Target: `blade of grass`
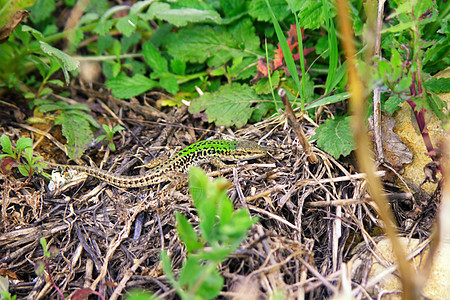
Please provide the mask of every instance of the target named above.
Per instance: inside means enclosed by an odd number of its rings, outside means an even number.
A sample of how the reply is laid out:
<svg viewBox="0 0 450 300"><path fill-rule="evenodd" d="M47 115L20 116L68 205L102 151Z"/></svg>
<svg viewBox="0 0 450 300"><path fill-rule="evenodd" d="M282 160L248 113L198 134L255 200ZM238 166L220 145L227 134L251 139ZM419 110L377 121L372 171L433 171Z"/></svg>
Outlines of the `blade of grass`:
<svg viewBox="0 0 450 300"><path fill-rule="evenodd" d="M275 107L275 109L278 113L278 105L276 100L273 86L271 76L270 66L269 62L268 51L267 42L267 38L265 38L265 51L267 68L269 84Z"/></svg>
<svg viewBox="0 0 450 300"><path fill-rule="evenodd" d="M288 0L288 4L291 11L294 15L297 33L298 41L298 46L299 58L302 74L302 82L301 80L302 87L301 91L302 111L304 108L304 103L306 96L306 80L305 82L306 76L305 77L306 72L305 63L303 49L303 37L301 33L301 29L299 23L297 13L294 11L293 6L292 0Z"/></svg>
<svg viewBox="0 0 450 300"><path fill-rule="evenodd" d="M278 39L282 50L287 67L289 71L297 86L298 91L302 91L302 89L300 81L297 70L295 65L293 56L290 50L285 37L277 19L276 18L268 0L265 0L267 6L269 10L275 30ZM304 109L305 101L303 94L301 100L301 109L303 113L306 110ZM300 41L301 35L297 37ZM303 59L303 57L300 58Z"/></svg>
<svg viewBox="0 0 450 300"><path fill-rule="evenodd" d="M336 34L335 30L334 23L329 13L329 5L327 5L327 0L322 0L322 5L324 13L326 17L326 23L328 34L329 56L329 66L328 73L325 85L325 94L329 93L330 91L334 89L335 85L338 84L334 81L337 72L338 56L338 47Z"/></svg>

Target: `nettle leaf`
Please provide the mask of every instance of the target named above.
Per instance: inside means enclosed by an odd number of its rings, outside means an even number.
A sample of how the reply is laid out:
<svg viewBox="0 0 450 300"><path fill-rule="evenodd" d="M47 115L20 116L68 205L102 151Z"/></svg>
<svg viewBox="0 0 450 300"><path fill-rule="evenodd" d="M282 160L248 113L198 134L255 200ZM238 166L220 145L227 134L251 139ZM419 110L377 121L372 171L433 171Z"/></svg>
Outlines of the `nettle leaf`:
<svg viewBox="0 0 450 300"><path fill-rule="evenodd" d="M349 155L351 151L355 149L355 144L353 138L351 127L351 119L349 116L345 117L341 116L336 116L335 119L328 119L316 129L316 134L313 138L317 138L317 144L320 149L327 152L335 158L338 159L341 155L345 156Z"/></svg>
<svg viewBox="0 0 450 300"><path fill-rule="evenodd" d="M172 56L188 62L197 63L207 62L209 67L217 67L222 65L232 59L241 56L250 56L251 54L244 51L244 47L238 43L231 33L224 28L220 27L202 26L193 26L195 27L183 28L177 34L173 34L169 36L167 45L168 49L168 53Z"/></svg>
<svg viewBox="0 0 450 300"><path fill-rule="evenodd" d="M127 37L130 37L132 33L134 33L136 29L137 19L137 15L135 14L131 14L131 13L121 18L117 21L116 28L123 34Z"/></svg>
<svg viewBox="0 0 450 300"><path fill-rule="evenodd" d="M424 81L424 86L427 90L435 93L450 92L450 78L442 78L436 79L438 78L433 78L429 80L425 82Z"/></svg>
<svg viewBox="0 0 450 300"><path fill-rule="evenodd" d="M178 92L179 88L177 81L177 80L173 74L167 72L165 73L164 73L159 76L160 82L160 86L168 92L172 94L176 94Z"/></svg>
<svg viewBox="0 0 450 300"><path fill-rule="evenodd" d="M31 15L30 17L34 24L35 23L41 22L49 18L55 9L55 0L37 0L31 9ZM19 1L13 1L16 2L21 2ZM11 1L7 1L5 2L9 2Z"/></svg>
<svg viewBox="0 0 450 300"><path fill-rule="evenodd" d="M62 125L62 134L66 137L67 141L66 147L68 156L72 159L80 158L84 151L89 145L93 138L93 134L89 126L89 122L84 118L74 115L68 115L64 113L60 115L61 118L56 120L54 124Z"/></svg>
<svg viewBox="0 0 450 300"><path fill-rule="evenodd" d="M260 43L260 39L255 33L255 28L250 18L243 18L233 26L230 27L230 31L235 40L237 41L241 48L250 51L255 51L259 50Z"/></svg>
<svg viewBox="0 0 450 300"><path fill-rule="evenodd" d="M212 21L219 24L222 20L220 16L216 11L212 10L203 10L192 8L182 8L172 9L169 4L165 3L155 2L150 8L147 13L147 18L153 19L155 18L166 21L176 26L181 27L186 26L189 22L194 23L201 22L207 20Z"/></svg>
<svg viewBox="0 0 450 300"><path fill-rule="evenodd" d="M396 110L400 108L399 105L400 104L404 101L403 100L399 98L397 94L395 94L391 96L384 102L383 107L383 108L386 112L388 114L392 115Z"/></svg>
<svg viewBox="0 0 450 300"><path fill-rule="evenodd" d="M216 125L221 126L223 125L230 126L234 125L240 127L246 124L252 114L253 108L251 107L252 103L260 101L256 93L247 85L231 84L220 87L218 91L213 93L205 93L197 99L192 102L189 108L190 113L196 114L205 111L208 118L208 122L215 122Z"/></svg>
<svg viewBox="0 0 450 300"><path fill-rule="evenodd" d="M277 70L276 71L275 70L271 76L270 74L270 80L269 82L269 77L265 77L260 79L257 84L254 87L257 94L270 94L273 90L277 88L280 82L281 71Z"/></svg>
<svg viewBox="0 0 450 300"><path fill-rule="evenodd" d="M114 21L112 20L103 20L99 22L94 30L94 32L100 35L101 36L106 36L106 35L111 29L114 24Z"/></svg>
<svg viewBox="0 0 450 300"><path fill-rule="evenodd" d="M68 71L72 71L78 68L80 64L80 63L77 59L73 58L60 50L42 41L40 41L40 46L42 51L47 54L52 58L56 58L58 63L62 69L65 77L66 84L69 84L69 76Z"/></svg>
<svg viewBox="0 0 450 300"><path fill-rule="evenodd" d="M325 23L326 18L321 1L302 1L300 7L298 7L299 12L298 17L300 27L310 29L318 29L321 25Z"/></svg>
<svg viewBox="0 0 450 300"><path fill-rule="evenodd" d="M271 19L270 12L267 7L265 0L252 0L249 6L249 13L252 17L257 19L259 21L270 21ZM270 5L277 20L281 22L284 19L291 14L291 12L286 1L284 0L269 0Z"/></svg>
<svg viewBox="0 0 450 300"><path fill-rule="evenodd" d="M164 59L160 53L150 42L146 42L143 46L143 51L144 59L153 70L155 72L160 73L164 73L168 71L168 63L166 59Z"/></svg>
<svg viewBox="0 0 450 300"><path fill-rule="evenodd" d="M117 77L110 79L106 82L106 86L111 89L112 93L115 97L123 99L133 97L141 94L145 92L158 85L158 83L152 80L141 74L137 74L132 77L127 77L124 73L120 73Z"/></svg>

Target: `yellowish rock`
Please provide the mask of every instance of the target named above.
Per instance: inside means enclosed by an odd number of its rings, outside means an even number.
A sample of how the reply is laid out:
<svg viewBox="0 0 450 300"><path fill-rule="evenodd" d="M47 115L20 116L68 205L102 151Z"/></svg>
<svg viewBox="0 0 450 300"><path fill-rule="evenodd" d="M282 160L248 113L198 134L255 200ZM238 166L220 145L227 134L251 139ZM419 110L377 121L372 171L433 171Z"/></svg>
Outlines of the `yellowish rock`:
<svg viewBox="0 0 450 300"><path fill-rule="evenodd" d="M423 182L425 178L423 169L427 163L432 162L431 158L427 155L427 151L420 133L412 110L408 103L404 102L401 106L402 107L393 114L396 121L394 132L397 134L413 153L413 163L405 165L405 171L403 176L413 182L414 184L419 185ZM445 135L445 131L442 126L442 122L430 112L428 112L426 118L428 131L434 147L435 147L440 139ZM430 194L434 192L437 186L436 184L430 183L425 183L422 187L426 192ZM435 76L437 78L450 78L450 67ZM450 102L450 93L443 93L438 96L449 104Z"/></svg>

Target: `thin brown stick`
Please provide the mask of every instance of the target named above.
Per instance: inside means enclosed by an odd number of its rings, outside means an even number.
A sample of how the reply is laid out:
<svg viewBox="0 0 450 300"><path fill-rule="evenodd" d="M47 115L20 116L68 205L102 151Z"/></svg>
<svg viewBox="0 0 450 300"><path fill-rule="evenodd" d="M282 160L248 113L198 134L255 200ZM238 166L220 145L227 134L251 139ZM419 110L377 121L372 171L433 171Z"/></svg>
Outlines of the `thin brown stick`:
<svg viewBox="0 0 450 300"><path fill-rule="evenodd" d="M384 155L382 142L381 123L382 116L381 115L381 92L379 87L375 87L373 94L373 127L375 144L375 148L377 157L376 161L381 164L384 160ZM377 17L374 36L375 36L375 42L374 51L375 57L381 57L381 34L383 15L384 6L385 0L379 0L378 4ZM375 61L375 67L378 65Z"/></svg>
<svg viewBox="0 0 450 300"><path fill-rule="evenodd" d="M278 95L281 97L283 104L285 108L285 114L289 122L298 138L300 143L302 146L305 153L308 158L309 162L314 164L318 163L318 159L314 152L312 151L309 143L297 119L290 103L287 97L285 89L280 88L278 91Z"/></svg>
<svg viewBox="0 0 450 300"><path fill-rule="evenodd" d="M364 99L365 90L364 85L358 73L355 60L356 52L353 42L353 29L350 20L350 11L346 0L337 0L338 14L339 23L342 35L342 43L347 57L350 94L350 102L353 113L353 128L357 146L356 153L360 168L367 174L367 179L370 193L378 207L378 212L385 225L385 231L392 244L394 253L399 263L399 269L403 290L403 299L418 299L420 294L415 273L411 266L406 259L405 252L397 237L397 231L394 224L394 219L387 200L382 194L383 189L379 178L375 176L375 170L369 149L369 142L366 130L364 124L364 120L366 103Z"/></svg>

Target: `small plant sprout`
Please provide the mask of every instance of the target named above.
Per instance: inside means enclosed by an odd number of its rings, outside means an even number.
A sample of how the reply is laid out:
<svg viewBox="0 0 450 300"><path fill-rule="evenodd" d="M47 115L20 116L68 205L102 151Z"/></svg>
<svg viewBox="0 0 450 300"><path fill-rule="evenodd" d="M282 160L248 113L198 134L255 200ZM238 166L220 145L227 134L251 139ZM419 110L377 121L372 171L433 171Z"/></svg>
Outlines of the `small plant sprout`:
<svg viewBox="0 0 450 300"><path fill-rule="evenodd" d="M0 160L2 160L1 167L1 171L4 173L8 173L13 167L17 167L19 171L23 176L30 177L37 171L41 172L45 165L42 156L33 157L32 141L30 138L24 137L19 138L16 144L16 147L13 151L12 144L8 136L2 135L0 139L2 150L5 154L0 154ZM20 158L24 158L24 163L22 159Z"/></svg>
<svg viewBox="0 0 450 300"><path fill-rule="evenodd" d="M116 149L115 145L113 141L113 137L115 133L121 130L124 130L125 128L119 125L117 125L111 130L108 126L103 124L102 126L106 133L105 135L101 135L97 137L97 141L99 142L105 139L108 141L108 146L111 151L115 151Z"/></svg>

